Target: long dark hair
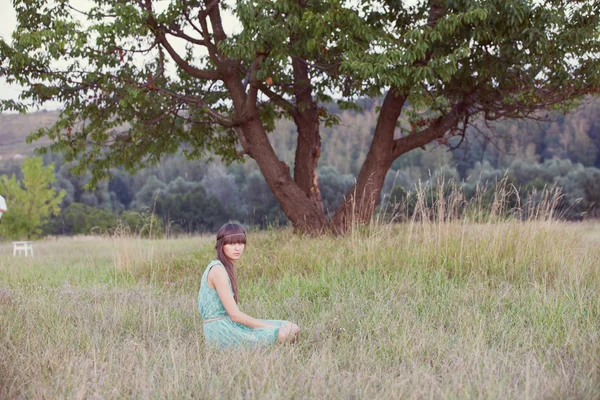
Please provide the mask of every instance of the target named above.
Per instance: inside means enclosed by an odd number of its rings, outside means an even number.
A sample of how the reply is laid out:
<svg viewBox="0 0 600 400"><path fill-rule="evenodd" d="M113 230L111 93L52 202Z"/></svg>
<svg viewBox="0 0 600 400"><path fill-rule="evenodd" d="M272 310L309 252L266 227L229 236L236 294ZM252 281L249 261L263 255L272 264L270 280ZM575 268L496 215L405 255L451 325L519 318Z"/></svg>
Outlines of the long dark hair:
<svg viewBox="0 0 600 400"><path fill-rule="evenodd" d="M217 234L216 246L217 258L224 266L228 274L234 295L235 302L238 303L238 293L237 280L235 274L234 265L230 259L226 257L223 251L223 245L228 244L241 243L246 244L246 235L245 231L241 225L233 223L227 223L220 228Z"/></svg>

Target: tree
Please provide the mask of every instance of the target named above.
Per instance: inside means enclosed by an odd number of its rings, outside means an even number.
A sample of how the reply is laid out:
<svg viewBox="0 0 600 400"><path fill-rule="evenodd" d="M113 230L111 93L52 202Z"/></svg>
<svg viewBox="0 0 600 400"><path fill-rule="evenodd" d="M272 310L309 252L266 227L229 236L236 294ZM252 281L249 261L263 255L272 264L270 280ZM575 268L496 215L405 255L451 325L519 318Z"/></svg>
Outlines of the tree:
<svg viewBox="0 0 600 400"><path fill-rule="evenodd" d="M259 226L264 228L268 226L279 225L286 222L285 216L281 214L281 208L271 192L265 180L257 170L246 176L242 184L240 185L242 189L241 193L245 207L245 214L243 218L247 223Z"/></svg>
<svg viewBox="0 0 600 400"><path fill-rule="evenodd" d="M133 201L131 204L132 208L139 209L146 207L153 209L158 196L163 191L167 188L167 185L161 181L154 175L150 175L144 186L136 193Z"/></svg>
<svg viewBox="0 0 600 400"><path fill-rule="evenodd" d="M133 198L134 194L132 191L132 178L128 176L121 171L117 171L117 173L110 180L108 186L109 191L115 194L116 200L120 205L124 209L128 208Z"/></svg>
<svg viewBox="0 0 600 400"><path fill-rule="evenodd" d="M212 164L207 170L199 184L206 190L207 196L212 196L216 197L221 205L232 214L239 213L241 206L240 192L238 188L236 188L234 176L229 174L223 166L216 164Z"/></svg>
<svg viewBox="0 0 600 400"><path fill-rule="evenodd" d="M167 224L178 226L184 231L190 233L215 232L223 223L227 222L224 208L215 196L207 196L204 188L199 184L188 183L186 190L172 190L172 184L157 197L156 204L156 212L163 217L163 221ZM177 184L181 187L181 181Z"/></svg>
<svg viewBox="0 0 600 400"><path fill-rule="evenodd" d="M335 167L331 166L327 166L318 169L318 173L323 203L323 205L326 215L333 215L335 208L343 199L344 193L352 186L354 179L352 175L339 173Z"/></svg>
<svg viewBox="0 0 600 400"><path fill-rule="evenodd" d="M584 168L579 164L579 168L573 170L563 177L558 178L558 183L564 190L566 203L569 205L569 211L572 213L587 213L591 217L598 217L600 214L599 210L600 198L600 169L592 167Z"/></svg>
<svg viewBox="0 0 600 400"><path fill-rule="evenodd" d="M0 235L15 239L30 239L38 237L44 224L48 221L50 216L58 214L60 210L59 206L65 193L64 191L57 192L51 185L55 180L53 163L44 167L42 158L37 157L25 159L21 168L23 175L22 183L13 174L10 179L7 175L0 176L0 188L9 205L9 210L3 218L0 227Z"/></svg>
<svg viewBox="0 0 600 400"><path fill-rule="evenodd" d="M231 10L242 25L241 33L227 34L222 16L230 7L220 0L175 0L164 6L152 0L125 2L117 0L94 1L88 9L77 9L67 1L14 0L18 22L11 44L0 40L0 54L3 60L0 76L26 87L21 97L35 105L52 100L65 104L59 120L53 127L39 129L31 138L49 137L54 142L46 149L64 152L67 161L79 160L78 171L92 169L95 182L119 164L133 171L181 149L192 159L210 151L228 162L247 156L255 160L271 191L296 229L314 233L330 228L342 233L355 221L368 222L378 201L387 171L398 157L433 141L450 146L451 136L464 137L467 127L478 121L486 122L506 118L541 118L540 111L560 105L567 107L578 99L598 90L600 77L598 45L599 1L565 2L557 0L430 0L410 4L391 0L237 1ZM330 220L326 219L316 171L320 153L320 126L335 124L338 120L325 107L335 96L340 109L360 109L357 98L383 96L371 145L353 184ZM293 170L276 156L267 135L278 118L289 117L297 127L297 140ZM23 110L30 104L4 100L3 108Z"/></svg>
<svg viewBox="0 0 600 400"><path fill-rule="evenodd" d="M81 234L89 234L95 232L104 233L114 228L117 223L117 216L107 209L100 209L76 202L71 204L63 210L57 218L53 218L45 227L45 232L52 234L74 235Z"/></svg>

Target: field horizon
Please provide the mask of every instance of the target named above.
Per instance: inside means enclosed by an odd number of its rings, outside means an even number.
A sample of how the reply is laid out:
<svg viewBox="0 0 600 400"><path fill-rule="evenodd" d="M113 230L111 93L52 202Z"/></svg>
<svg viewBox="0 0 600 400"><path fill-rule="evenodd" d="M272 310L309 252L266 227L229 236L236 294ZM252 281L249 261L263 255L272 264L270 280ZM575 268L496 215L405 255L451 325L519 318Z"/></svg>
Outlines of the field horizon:
<svg viewBox="0 0 600 400"><path fill-rule="evenodd" d="M35 257L13 257L10 243L0 243L0 398L362 398L600 398L600 222L571 223L551 221L472 223L461 221L435 222L415 221L399 224L374 224L341 237L304 238L287 229L249 233L247 250L237 266L241 310L255 317L295 321L303 329L298 343L254 350L217 351L205 345L196 300L202 271L214 256L214 235L182 237L177 239L147 239L123 235L56 238L35 242Z"/></svg>

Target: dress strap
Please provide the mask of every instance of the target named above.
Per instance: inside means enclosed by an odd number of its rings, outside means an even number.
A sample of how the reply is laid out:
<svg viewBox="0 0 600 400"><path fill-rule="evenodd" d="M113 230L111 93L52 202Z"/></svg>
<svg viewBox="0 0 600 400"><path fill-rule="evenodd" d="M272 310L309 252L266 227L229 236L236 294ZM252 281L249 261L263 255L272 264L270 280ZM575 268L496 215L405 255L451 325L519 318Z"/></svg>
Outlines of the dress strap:
<svg viewBox="0 0 600 400"><path fill-rule="evenodd" d="M223 263L219 260L218 259L216 260L212 260L208 265L205 271L202 279L208 281L208 274L211 268L216 265L221 265L224 267ZM228 282L230 289L233 295L233 290L232 286L231 281L228 276Z"/></svg>
<svg viewBox="0 0 600 400"><path fill-rule="evenodd" d="M207 266L204 274L206 278L208 275L208 273L213 266L218 265L218 264L223 265L220 260L212 260Z"/></svg>
<svg viewBox="0 0 600 400"><path fill-rule="evenodd" d="M223 265L221 261L217 259L216 260L212 260L207 267L209 269L215 265L219 264L222 265Z"/></svg>

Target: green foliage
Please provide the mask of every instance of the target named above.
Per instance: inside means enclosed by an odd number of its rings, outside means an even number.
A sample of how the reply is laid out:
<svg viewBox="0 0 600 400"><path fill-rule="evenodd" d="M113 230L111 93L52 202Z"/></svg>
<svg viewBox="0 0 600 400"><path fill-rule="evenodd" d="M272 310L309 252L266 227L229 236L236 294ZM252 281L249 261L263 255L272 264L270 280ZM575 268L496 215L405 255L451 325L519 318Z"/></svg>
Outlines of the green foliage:
<svg viewBox="0 0 600 400"><path fill-rule="evenodd" d="M600 169L594 168L584 168L580 167L569 172L565 175L557 179L557 184L562 187L565 194L565 202L567 207L574 213L585 213L592 217L600 217Z"/></svg>
<svg viewBox="0 0 600 400"><path fill-rule="evenodd" d="M241 32L228 36L204 34L195 21L207 23L201 2L173 1L162 7L146 8L151 2L125 3L116 0L91 2L88 8L74 11L68 2L14 0L18 24L11 42L0 39L1 77L25 88L20 101L0 101L0 109L24 110L29 106L57 100L65 105L55 126L39 128L29 139L49 138L52 143L44 151L63 152L67 162L76 161L76 172L92 171L92 184L107 176L116 165L132 171L159 163L163 157L181 150L190 158L217 153L226 163L238 159L236 126L247 110L257 107L264 129L273 131L276 120L308 105L291 103L291 108L274 101L252 101L252 91L268 78L273 84L271 91L284 100L293 97L296 86L291 60L301 60L310 71L313 98L319 105L320 121L329 126L340 120L326 110L336 92L340 109L360 109L359 96L375 97L390 91L406 96L408 105L403 111L410 123L430 125L463 101L469 104L467 115L493 120L503 117L525 118L545 108L572 106L575 100L598 89L600 78L597 31L599 18L597 2L577 2L564 7L554 0L536 1L473 0L425 2L410 6L407 2L363 0L359 2L320 0L307 5L292 1L235 2L232 11L242 24ZM185 52L177 53L168 43L174 36L186 43ZM249 101L234 109L232 101L234 94L242 96L236 102ZM595 155L587 152L579 162L590 163ZM586 150L584 139L570 151ZM230 6L216 2L216 9L223 11ZM404 134L416 131L403 126ZM363 147L354 153L359 160ZM57 61L66 61L65 65L57 68Z"/></svg>
<svg viewBox="0 0 600 400"><path fill-rule="evenodd" d="M172 181L167 185L153 175L150 175L146 183L137 194L132 205L139 210L147 209L156 214L162 221L162 225L168 228L171 232L178 233L184 232L189 233L199 233L208 231L212 232L217 230L221 225L231 218L231 214L227 212L216 196L208 196L203 186L198 182L191 182L179 177Z"/></svg>
<svg viewBox="0 0 600 400"><path fill-rule="evenodd" d="M406 202L408 198L408 193L406 189L402 186L398 185L395 185L390 192L389 197L389 202L393 204L396 204Z"/></svg>
<svg viewBox="0 0 600 400"><path fill-rule="evenodd" d="M58 217L54 218L46 225L44 229L46 233L55 234L71 235L96 233L101 234L105 234L115 227L117 220L115 215L108 210L95 208L81 203L72 203L62 211Z"/></svg>
<svg viewBox="0 0 600 400"><path fill-rule="evenodd" d="M111 236L132 236L162 238L164 234L164 226L161 218L146 208L138 212L128 211L118 214L106 209L101 209L81 203L72 203L57 216L51 219L44 227L44 234L57 235L88 235Z"/></svg>
<svg viewBox="0 0 600 400"><path fill-rule="evenodd" d="M281 210L279 205L259 171L254 171L243 177L242 187L242 195L246 203L246 208L241 216L248 223L263 228L273 226L286 225L287 219Z"/></svg>
<svg viewBox="0 0 600 400"><path fill-rule="evenodd" d="M599 212L600 188L597 181L600 176L600 168L588 167L567 160L553 159L533 164L517 158L505 169L494 169L489 162L479 163L470 171L472 179L464 184L465 193L468 199L476 196L478 192L484 192L482 205L490 204L498 183L502 181L512 186L514 202L517 195L523 197L520 203L524 204L528 201L537 201L534 197L527 199L526 197L530 194L555 187L559 187L563 197L557 206L560 216L568 219L585 214L588 217L597 217Z"/></svg>
<svg viewBox="0 0 600 400"><path fill-rule="evenodd" d="M121 214L114 228L111 232L115 236L127 236L134 235L145 238L163 238L165 227L160 216L156 215L150 208L144 208L138 212L128 211Z"/></svg>
<svg viewBox="0 0 600 400"><path fill-rule="evenodd" d="M149 207L154 210L155 206L155 202L157 201L158 197L168 186L155 176L151 175L148 179L145 185L136 193L132 206L135 208L139 209L143 207Z"/></svg>
<svg viewBox="0 0 600 400"><path fill-rule="evenodd" d="M318 173L322 199L325 212L328 216L333 215L338 205L343 199L345 193L351 188L354 183L354 177L349 174L340 174L335 167L329 166L318 169Z"/></svg>
<svg viewBox="0 0 600 400"><path fill-rule="evenodd" d="M165 223L169 223L172 230L191 233L214 232L228 220L228 218L220 202L214 196L210 197L206 195L205 189L199 184L191 184L191 189L180 192L164 191L157 196L155 211L162 216Z"/></svg>
<svg viewBox="0 0 600 400"><path fill-rule="evenodd" d="M17 180L15 174L10 177L4 175L0 176L0 189L7 201L9 211L3 216L0 228L0 234L4 237L15 239L30 239L37 238L42 232L42 226L46 223L50 216L60 213L59 205L65 195L64 191L57 192L51 185L55 180L53 164L44 167L42 158L26 158L21 167L23 177L22 181Z"/></svg>

